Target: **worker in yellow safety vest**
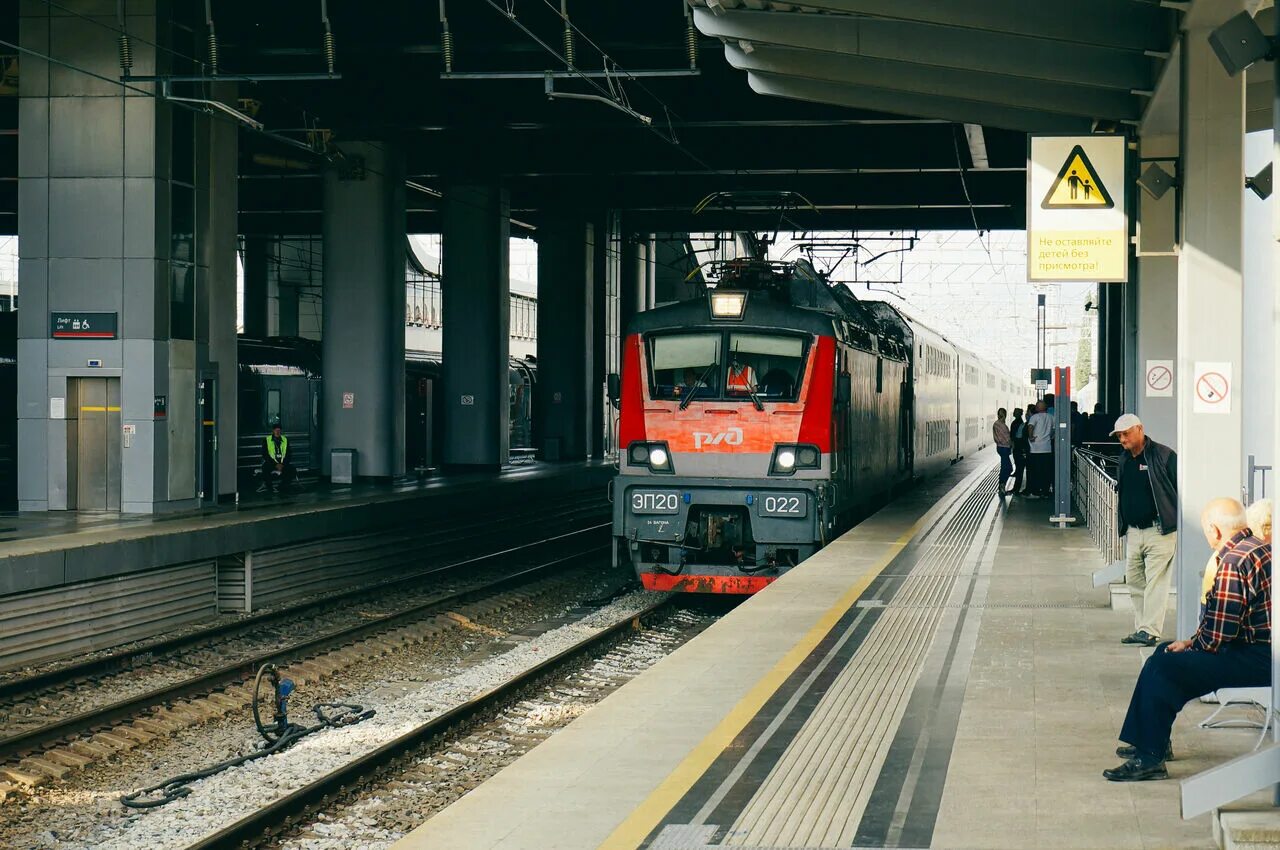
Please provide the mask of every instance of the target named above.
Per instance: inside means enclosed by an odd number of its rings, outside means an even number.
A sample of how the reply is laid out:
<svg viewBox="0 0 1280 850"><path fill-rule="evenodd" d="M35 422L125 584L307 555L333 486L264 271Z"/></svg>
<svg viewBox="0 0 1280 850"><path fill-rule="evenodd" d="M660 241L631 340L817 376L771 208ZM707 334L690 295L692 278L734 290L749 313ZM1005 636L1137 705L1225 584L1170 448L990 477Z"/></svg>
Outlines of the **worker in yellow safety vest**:
<svg viewBox="0 0 1280 850"><path fill-rule="evenodd" d="M281 423L277 420L272 423L272 433L265 437L261 470L262 479L258 492L263 492L269 488L275 491L281 486L288 486L294 481L295 473L289 454L288 438L282 435Z"/></svg>

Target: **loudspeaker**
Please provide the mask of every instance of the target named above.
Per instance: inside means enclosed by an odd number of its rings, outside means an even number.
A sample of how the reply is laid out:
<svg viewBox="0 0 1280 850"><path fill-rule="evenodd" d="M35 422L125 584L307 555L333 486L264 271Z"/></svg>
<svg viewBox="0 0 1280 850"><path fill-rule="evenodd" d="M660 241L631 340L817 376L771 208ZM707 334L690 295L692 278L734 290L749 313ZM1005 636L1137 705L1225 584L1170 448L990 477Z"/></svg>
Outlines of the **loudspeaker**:
<svg viewBox="0 0 1280 850"><path fill-rule="evenodd" d="M1245 183L1246 187L1255 193L1260 199L1265 200L1269 197L1272 192L1272 174L1273 172L1272 163L1268 163L1258 174L1251 177L1246 177Z"/></svg>
<svg viewBox="0 0 1280 850"><path fill-rule="evenodd" d="M1248 12L1240 12L1211 33L1207 40L1229 75L1234 76L1261 59L1270 58L1272 47L1271 41L1264 33Z"/></svg>
<svg viewBox="0 0 1280 850"><path fill-rule="evenodd" d="M1142 173L1136 182L1153 200L1159 200L1175 183L1174 178L1155 163L1151 163Z"/></svg>

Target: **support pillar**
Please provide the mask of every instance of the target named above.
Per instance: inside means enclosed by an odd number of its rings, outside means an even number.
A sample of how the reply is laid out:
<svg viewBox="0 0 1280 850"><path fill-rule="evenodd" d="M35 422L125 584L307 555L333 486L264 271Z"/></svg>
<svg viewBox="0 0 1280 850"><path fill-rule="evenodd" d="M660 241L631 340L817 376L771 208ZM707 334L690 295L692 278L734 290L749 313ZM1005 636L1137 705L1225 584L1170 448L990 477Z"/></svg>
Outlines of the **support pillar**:
<svg viewBox="0 0 1280 850"><path fill-rule="evenodd" d="M324 445L320 462L323 475L331 474L331 448L354 448L357 452L357 473L362 477L389 478L404 473L404 382L405 208L402 152L387 143L356 142L342 145L344 159L324 176L322 360L325 378L322 425Z"/></svg>
<svg viewBox="0 0 1280 850"><path fill-rule="evenodd" d="M254 338L263 338L270 335L269 318L269 287L271 263L274 258L275 240L269 237L251 235L245 237L244 246L243 322L245 335Z"/></svg>
<svg viewBox="0 0 1280 850"><path fill-rule="evenodd" d="M509 202L506 190L497 186L452 185L445 192L442 240L443 386L444 436L443 461L446 466L475 466L497 468L507 462L509 450L509 341L510 319L509 269Z"/></svg>
<svg viewBox="0 0 1280 850"><path fill-rule="evenodd" d="M599 218L595 227L594 274L595 294L592 301L594 310L592 351L594 356L590 400L592 416L590 456L600 460L615 453L615 426L612 408L608 405L605 391L607 374L620 371L619 304L621 269L621 233L619 212L607 209Z"/></svg>
<svg viewBox="0 0 1280 850"><path fill-rule="evenodd" d="M646 309L647 289L648 285L649 245L647 236L642 234L627 234L622 240L621 246L622 250L620 274L619 317L620 338L624 336L633 317L638 313Z"/></svg>
<svg viewBox="0 0 1280 850"><path fill-rule="evenodd" d="M1182 244L1178 267L1178 348L1177 365L1179 537L1176 578L1178 591L1177 636L1187 638L1198 624L1201 574L1210 552L1199 528L1199 516L1205 504L1214 497L1240 497L1242 480L1242 404L1239 382L1242 375L1242 196L1244 129L1244 76L1228 77L1206 40L1212 29L1243 9L1242 1L1210 3L1198 9L1197 21L1185 31L1181 48L1181 100ZM1196 412L1196 367L1208 362L1229 364L1233 386L1228 411L1217 413Z"/></svg>
<svg viewBox="0 0 1280 850"><path fill-rule="evenodd" d="M1177 229L1179 191L1169 191L1158 201L1139 191L1138 204L1139 230L1137 312L1140 318L1137 324L1137 373L1134 411L1139 415L1152 439L1174 447L1177 440L1177 387L1170 396L1149 395L1146 386L1146 363L1151 360L1177 361L1178 276ZM1179 140L1173 136L1144 136L1140 142L1140 157L1145 158L1168 157L1159 164L1169 172L1176 170Z"/></svg>
<svg viewBox="0 0 1280 850"><path fill-rule="evenodd" d="M582 219L546 217L538 232L538 376L534 407L536 444L546 460L583 460L591 453L590 428L592 417L589 406L594 358L593 347L594 250L594 227Z"/></svg>
<svg viewBox="0 0 1280 850"><path fill-rule="evenodd" d="M112 84L119 75L112 17L83 26L41 4L22 4L17 19L20 44L43 55L74 57L79 74L25 54L19 86L19 272L23 298L18 320L18 493L20 510L99 510L146 513L192 508L205 488L199 381L235 364L226 351L226 271L230 262L231 305L234 301L236 131L224 132L221 118ZM173 53L165 49L197 25L200 16L187 3L125 9L125 29L153 35L133 42L133 73L147 75L174 73ZM95 330L114 327L110 338L52 336L51 313L92 315ZM234 408L221 407L220 419L235 421ZM222 451L234 458L236 444L222 441ZM211 95L234 97L220 86Z"/></svg>

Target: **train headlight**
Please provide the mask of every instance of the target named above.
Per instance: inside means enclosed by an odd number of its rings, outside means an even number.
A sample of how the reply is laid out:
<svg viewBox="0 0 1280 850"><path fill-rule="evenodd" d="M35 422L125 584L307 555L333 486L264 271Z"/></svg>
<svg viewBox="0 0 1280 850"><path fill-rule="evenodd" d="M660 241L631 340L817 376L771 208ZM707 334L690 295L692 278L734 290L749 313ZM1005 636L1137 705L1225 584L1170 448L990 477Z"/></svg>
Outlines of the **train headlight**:
<svg viewBox="0 0 1280 850"><path fill-rule="evenodd" d="M710 311L712 319L724 319L741 320L744 316L747 297L746 291L713 291L710 295Z"/></svg>
<svg viewBox="0 0 1280 850"><path fill-rule="evenodd" d="M770 468L770 475L791 475L798 469L818 469L821 465L821 453L817 446L805 444L780 444L775 446Z"/></svg>
<svg viewBox="0 0 1280 850"><path fill-rule="evenodd" d="M637 466L647 466L651 472L662 473L673 473L673 468L668 448L666 442L634 442L627 448L627 460L630 465Z"/></svg>

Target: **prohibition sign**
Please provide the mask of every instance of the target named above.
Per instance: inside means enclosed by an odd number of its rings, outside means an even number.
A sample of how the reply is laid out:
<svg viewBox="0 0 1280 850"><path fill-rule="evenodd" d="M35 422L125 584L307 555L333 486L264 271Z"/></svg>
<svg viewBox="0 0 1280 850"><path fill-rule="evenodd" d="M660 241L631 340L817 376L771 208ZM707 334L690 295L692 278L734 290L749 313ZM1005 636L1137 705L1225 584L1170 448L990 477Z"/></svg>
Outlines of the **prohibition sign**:
<svg viewBox="0 0 1280 850"><path fill-rule="evenodd" d="M1172 381L1172 373L1170 369L1162 365L1151 367L1147 374L1147 383L1151 390L1158 392L1162 392L1170 388Z"/></svg>
<svg viewBox="0 0 1280 850"><path fill-rule="evenodd" d="M1219 372L1209 371L1200 375L1196 383L1196 394L1201 401L1207 404L1217 404L1227 397L1229 386L1228 379Z"/></svg>

